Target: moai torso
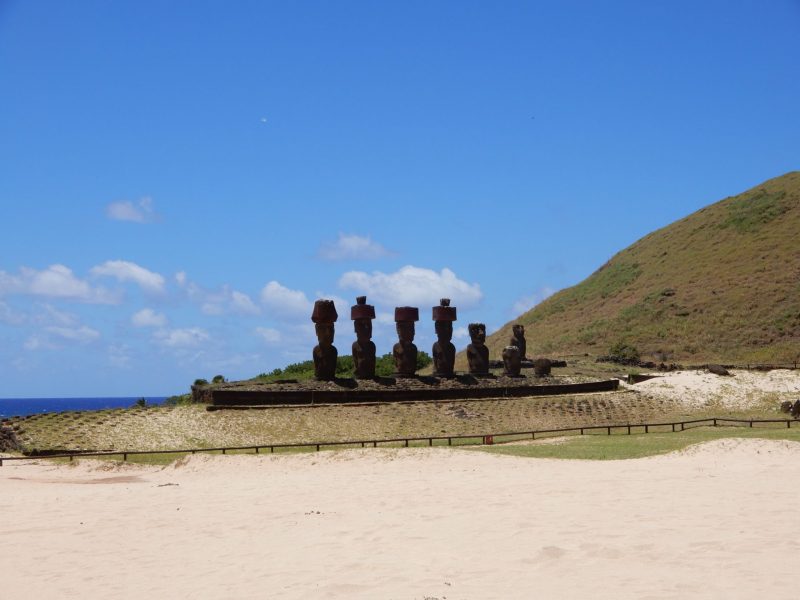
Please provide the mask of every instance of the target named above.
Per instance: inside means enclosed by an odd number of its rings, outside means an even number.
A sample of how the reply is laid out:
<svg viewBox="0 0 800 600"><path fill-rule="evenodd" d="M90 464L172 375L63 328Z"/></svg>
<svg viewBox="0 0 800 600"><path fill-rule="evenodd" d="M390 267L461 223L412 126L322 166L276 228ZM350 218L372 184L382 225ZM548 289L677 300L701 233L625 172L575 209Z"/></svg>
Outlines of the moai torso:
<svg viewBox="0 0 800 600"><path fill-rule="evenodd" d="M485 325L481 323L472 323L468 328L472 343L467 346L467 356L469 367L470 374L484 375L489 373L489 351L485 344Z"/></svg>
<svg viewBox="0 0 800 600"><path fill-rule="evenodd" d="M376 345L370 340L363 342L356 340L352 345L352 353L354 364L354 374L357 379L369 379L375 377L376 359Z"/></svg>
<svg viewBox="0 0 800 600"><path fill-rule="evenodd" d="M393 346L393 355L395 363L396 375L401 376L410 377L415 375L417 358L417 347L411 342L400 341Z"/></svg>
<svg viewBox="0 0 800 600"><path fill-rule="evenodd" d="M521 367L521 357L519 347L513 346L507 346L503 351L502 355L504 366L504 374L508 376L517 377L520 375Z"/></svg>
<svg viewBox="0 0 800 600"><path fill-rule="evenodd" d="M432 354L434 366L434 376L441 377L452 377L454 374L454 365L456 352L455 347L451 342L446 341L444 342L438 341L433 344L432 350Z"/></svg>
<svg viewBox="0 0 800 600"><path fill-rule="evenodd" d="M313 357L315 368L315 379L320 380L327 381L335 379L338 354L337 349L332 345L317 345L313 350Z"/></svg>

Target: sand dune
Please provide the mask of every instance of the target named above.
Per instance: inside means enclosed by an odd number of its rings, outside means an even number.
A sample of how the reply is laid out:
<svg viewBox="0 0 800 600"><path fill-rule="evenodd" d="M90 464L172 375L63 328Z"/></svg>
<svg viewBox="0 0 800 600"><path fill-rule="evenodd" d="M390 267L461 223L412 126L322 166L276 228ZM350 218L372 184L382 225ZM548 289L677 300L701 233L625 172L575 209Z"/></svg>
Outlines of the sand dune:
<svg viewBox="0 0 800 600"><path fill-rule="evenodd" d="M795 598L798 594L789 568L800 544L800 526L792 515L800 478L800 443L759 440L721 440L669 455L635 460L600 462L529 459L450 449L365 450L286 456L192 456L165 468L80 461L76 466L8 463L0 469L2 596L9 598L354 598L385 599L590 598Z"/></svg>
<svg viewBox="0 0 800 600"><path fill-rule="evenodd" d="M656 378L629 386L623 382L622 386L650 396L679 402L690 408L747 409L761 407L777 410L781 402L787 400L794 401L800 397L800 370L777 369L766 372L739 370L731 370L731 376L719 376L704 370L693 370L664 373L655 373Z"/></svg>

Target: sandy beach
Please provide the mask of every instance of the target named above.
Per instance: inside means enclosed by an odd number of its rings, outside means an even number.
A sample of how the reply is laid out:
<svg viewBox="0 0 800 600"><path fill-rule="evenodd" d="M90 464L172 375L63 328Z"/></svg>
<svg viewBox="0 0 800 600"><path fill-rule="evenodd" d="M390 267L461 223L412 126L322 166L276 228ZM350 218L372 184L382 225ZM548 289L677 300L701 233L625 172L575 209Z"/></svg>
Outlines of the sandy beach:
<svg viewBox="0 0 800 600"><path fill-rule="evenodd" d="M289 456L193 456L164 468L81 461L75 465L7 463L0 470L0 548L3 598L337 598L408 599L563 598L796 598L791 565L800 547L800 525L792 515L800 479L800 443L762 440L720 440L664 456L622 461L563 461L491 455L474 450L430 449L343 451Z"/></svg>

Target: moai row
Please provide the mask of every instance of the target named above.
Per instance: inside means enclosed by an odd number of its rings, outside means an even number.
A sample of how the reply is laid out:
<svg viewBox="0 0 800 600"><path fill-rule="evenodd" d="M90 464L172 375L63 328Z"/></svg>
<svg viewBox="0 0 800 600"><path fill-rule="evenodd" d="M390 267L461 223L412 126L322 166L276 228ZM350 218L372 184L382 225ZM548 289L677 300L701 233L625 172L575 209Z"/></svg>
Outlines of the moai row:
<svg viewBox="0 0 800 600"><path fill-rule="evenodd" d="M336 371L337 350L333 345L336 323L338 316L332 300L316 300L312 315L318 342L313 351L316 380L334 380ZM370 379L375 377L376 347L372 339L372 322L375 318L374 306L366 304L366 296L359 296L351 310L356 340L351 347L354 364L354 376L358 379ZM450 299L442 298L439 306L431 308L437 339L432 348L435 377L454 378L455 347L452 343L453 322L457 320L457 309L450 305ZM419 319L418 307L395 307L395 318L398 341L393 347L396 376L402 378L415 377L418 351L414 344L415 324ZM471 323L468 327L471 342L466 349L470 375L489 376L489 351L485 344L486 328L483 323ZM525 356L524 328L520 325L514 325L512 343L502 351L506 375L519 377L522 360Z"/></svg>

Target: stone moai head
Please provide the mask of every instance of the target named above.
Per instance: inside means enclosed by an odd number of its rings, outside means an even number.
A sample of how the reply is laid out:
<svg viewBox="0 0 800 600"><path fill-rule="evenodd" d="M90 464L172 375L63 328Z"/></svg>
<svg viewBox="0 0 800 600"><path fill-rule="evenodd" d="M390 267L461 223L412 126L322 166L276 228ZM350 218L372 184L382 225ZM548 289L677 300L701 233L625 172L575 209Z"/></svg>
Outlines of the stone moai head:
<svg viewBox="0 0 800 600"><path fill-rule="evenodd" d="M373 305L366 305L366 296L360 296L356 298L356 305L351 306L351 318L354 324L354 331L359 342L363 343L370 340L372 336L372 321L375 317L375 311Z"/></svg>
<svg viewBox="0 0 800 600"><path fill-rule="evenodd" d="M453 334L453 321L457 320L456 311L456 307L450 307L450 299L444 298L440 300L440 305L432 308L432 317L435 323L435 332L440 343L450 342Z"/></svg>
<svg viewBox="0 0 800 600"><path fill-rule="evenodd" d="M513 337L518 339L525 337L525 329L523 325L519 324L514 324L512 327Z"/></svg>
<svg viewBox="0 0 800 600"><path fill-rule="evenodd" d="M504 348L502 355L504 366L504 375L515 377L520 375L521 367L521 357L519 347L511 345Z"/></svg>
<svg viewBox="0 0 800 600"><path fill-rule="evenodd" d="M414 307L395 307L395 313L396 329L400 342L412 343L415 336L415 322L419 320L418 308Z"/></svg>
<svg viewBox="0 0 800 600"><path fill-rule="evenodd" d="M485 324L481 323L470 323L468 326L469 335L473 344L482 345L485 343L486 333L486 329Z"/></svg>
<svg viewBox="0 0 800 600"><path fill-rule="evenodd" d="M334 302L330 300L316 300L311 318L315 325L315 329L318 340L320 346L331 346L334 340L335 330L334 322L339 318L335 308Z"/></svg>

